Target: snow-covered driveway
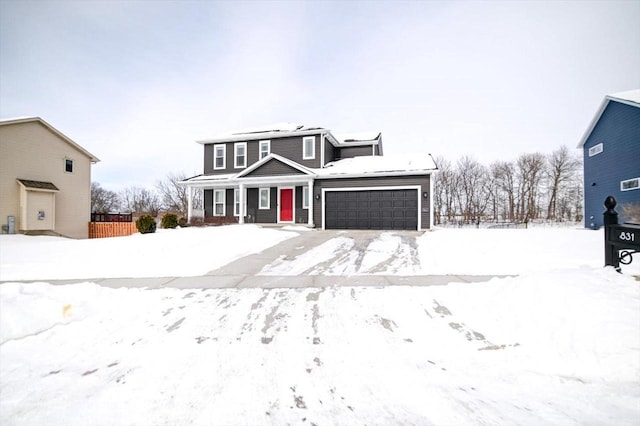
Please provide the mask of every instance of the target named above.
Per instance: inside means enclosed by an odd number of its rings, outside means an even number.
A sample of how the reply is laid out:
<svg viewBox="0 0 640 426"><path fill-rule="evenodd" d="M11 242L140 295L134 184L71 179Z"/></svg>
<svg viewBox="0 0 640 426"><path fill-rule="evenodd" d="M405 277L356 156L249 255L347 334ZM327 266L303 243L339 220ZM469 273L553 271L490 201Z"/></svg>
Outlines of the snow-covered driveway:
<svg viewBox="0 0 640 426"><path fill-rule="evenodd" d="M4 284L0 286L2 331L0 350L0 424L22 425L295 424L519 424L524 425L633 424L640 417L639 353L640 293L634 279L601 269L493 280L483 285L456 284L434 287L287 289L150 290L105 288L91 284L53 286L46 284Z"/></svg>

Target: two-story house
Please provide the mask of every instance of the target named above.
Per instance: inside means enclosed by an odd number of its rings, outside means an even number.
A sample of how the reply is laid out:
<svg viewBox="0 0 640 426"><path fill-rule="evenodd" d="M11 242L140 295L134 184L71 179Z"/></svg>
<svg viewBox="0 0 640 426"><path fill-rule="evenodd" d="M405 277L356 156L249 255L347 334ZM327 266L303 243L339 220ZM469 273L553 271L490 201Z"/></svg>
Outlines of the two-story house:
<svg viewBox="0 0 640 426"><path fill-rule="evenodd" d="M583 150L584 166L584 197L585 227L596 229L603 225L604 199L611 194L616 198L621 221L629 220L624 215L624 205L640 205L640 90L633 90L606 96L578 145Z"/></svg>
<svg viewBox="0 0 640 426"><path fill-rule="evenodd" d="M52 233L74 238L87 238L91 207L91 165L97 163L99 159L39 117L13 119L0 120L0 221L3 233Z"/></svg>
<svg viewBox="0 0 640 426"><path fill-rule="evenodd" d="M204 174L182 181L191 191L203 191L205 217L218 216L228 222L274 224L303 224L324 229L429 229L432 223L431 174L436 171L436 166L429 154L409 157L383 157L381 133L338 134L322 127L310 127L286 123L259 128L232 132L198 142L204 147ZM189 208L190 219L193 211Z"/></svg>

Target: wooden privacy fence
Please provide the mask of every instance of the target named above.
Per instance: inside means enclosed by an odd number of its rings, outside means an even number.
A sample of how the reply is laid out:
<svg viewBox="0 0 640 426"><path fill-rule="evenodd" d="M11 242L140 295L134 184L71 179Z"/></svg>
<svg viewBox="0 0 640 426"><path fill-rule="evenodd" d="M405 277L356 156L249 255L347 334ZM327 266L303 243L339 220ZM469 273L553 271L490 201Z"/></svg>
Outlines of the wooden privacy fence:
<svg viewBox="0 0 640 426"><path fill-rule="evenodd" d="M135 222L89 222L89 238L103 238L123 236L128 236L134 233L138 232L136 226Z"/></svg>

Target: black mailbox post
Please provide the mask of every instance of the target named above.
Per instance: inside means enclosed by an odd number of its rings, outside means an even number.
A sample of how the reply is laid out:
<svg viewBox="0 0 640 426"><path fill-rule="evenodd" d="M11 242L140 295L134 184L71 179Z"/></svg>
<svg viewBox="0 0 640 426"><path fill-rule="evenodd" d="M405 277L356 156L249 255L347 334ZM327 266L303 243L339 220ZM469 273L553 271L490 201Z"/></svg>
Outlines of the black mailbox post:
<svg viewBox="0 0 640 426"><path fill-rule="evenodd" d="M629 264L633 261L632 254L640 252L640 225L634 224L618 224L618 213L614 210L617 203L613 196L608 196L604 203L607 210L604 212L605 240L605 266L613 266L620 272L620 264Z"/></svg>

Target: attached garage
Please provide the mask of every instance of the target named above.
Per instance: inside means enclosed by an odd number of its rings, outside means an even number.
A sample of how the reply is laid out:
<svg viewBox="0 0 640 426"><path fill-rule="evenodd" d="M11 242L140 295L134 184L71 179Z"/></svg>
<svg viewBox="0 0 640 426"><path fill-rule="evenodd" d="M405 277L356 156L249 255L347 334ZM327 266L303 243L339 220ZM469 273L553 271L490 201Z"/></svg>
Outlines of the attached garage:
<svg viewBox="0 0 640 426"><path fill-rule="evenodd" d="M417 230L421 228L420 219L420 187L414 187L394 188L382 187L361 189L352 188L348 189L329 189L323 190L324 206L324 229L365 229L388 230Z"/></svg>

